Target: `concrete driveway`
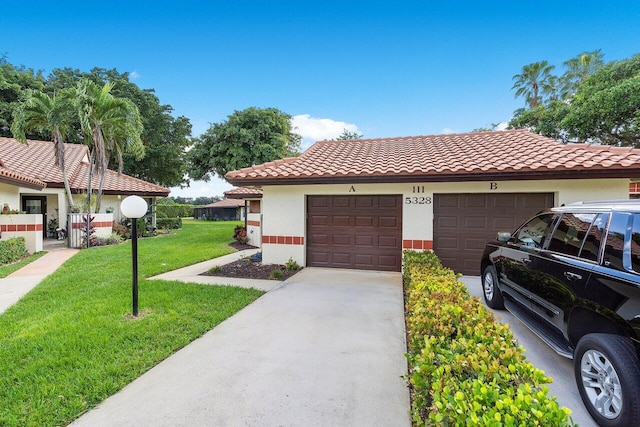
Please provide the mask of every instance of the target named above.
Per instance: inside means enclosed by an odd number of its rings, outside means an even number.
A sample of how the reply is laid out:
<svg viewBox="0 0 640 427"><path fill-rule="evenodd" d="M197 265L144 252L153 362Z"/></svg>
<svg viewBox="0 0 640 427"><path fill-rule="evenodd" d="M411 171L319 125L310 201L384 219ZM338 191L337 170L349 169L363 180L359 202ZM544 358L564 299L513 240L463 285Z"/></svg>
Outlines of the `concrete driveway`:
<svg viewBox="0 0 640 427"><path fill-rule="evenodd" d="M525 356L533 365L542 370L553 379L553 383L549 384L549 395L556 396L559 404L572 410L572 419L582 427L597 426L585 408L580 397L574 377L573 368L573 361L559 355L554 351L532 332L521 322L506 310L493 310L486 306L504 323L509 324L514 336L526 350ZM467 287L471 295L479 297L482 301L482 290L480 277L472 276L464 276L460 279Z"/></svg>
<svg viewBox="0 0 640 427"><path fill-rule="evenodd" d="M368 272L349 270L306 268L154 368L72 424L76 426L400 426L410 426L408 390L401 376L406 374L403 298L400 273Z"/></svg>

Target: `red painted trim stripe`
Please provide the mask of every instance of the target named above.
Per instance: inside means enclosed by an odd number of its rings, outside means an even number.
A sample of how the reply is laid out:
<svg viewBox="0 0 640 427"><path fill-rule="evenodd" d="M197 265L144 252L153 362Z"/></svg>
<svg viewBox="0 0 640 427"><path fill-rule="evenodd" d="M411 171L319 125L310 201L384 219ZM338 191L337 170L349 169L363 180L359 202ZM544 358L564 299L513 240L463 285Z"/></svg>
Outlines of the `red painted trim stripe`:
<svg viewBox="0 0 640 427"><path fill-rule="evenodd" d="M433 249L433 240L414 240L404 239L403 242L403 249L425 250L429 250Z"/></svg>
<svg viewBox="0 0 640 427"><path fill-rule="evenodd" d="M43 230L42 224L4 224L0 226L0 232L18 232L39 231Z"/></svg>
<svg viewBox="0 0 640 427"><path fill-rule="evenodd" d="M260 225L260 221L252 220L248 220L246 225L253 226L259 227Z"/></svg>
<svg viewBox="0 0 640 427"><path fill-rule="evenodd" d="M304 245L304 237L300 236L278 236L262 235L262 243L269 244L293 245Z"/></svg>

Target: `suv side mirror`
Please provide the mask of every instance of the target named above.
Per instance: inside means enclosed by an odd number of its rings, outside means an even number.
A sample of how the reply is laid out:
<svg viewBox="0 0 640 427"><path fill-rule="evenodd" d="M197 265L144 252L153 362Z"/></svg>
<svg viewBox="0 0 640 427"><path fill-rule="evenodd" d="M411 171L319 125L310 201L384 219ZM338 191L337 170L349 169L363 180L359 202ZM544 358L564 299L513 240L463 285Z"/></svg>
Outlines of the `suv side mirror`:
<svg viewBox="0 0 640 427"><path fill-rule="evenodd" d="M511 237L511 233L509 232L498 232L497 235L497 240L503 242L507 242Z"/></svg>

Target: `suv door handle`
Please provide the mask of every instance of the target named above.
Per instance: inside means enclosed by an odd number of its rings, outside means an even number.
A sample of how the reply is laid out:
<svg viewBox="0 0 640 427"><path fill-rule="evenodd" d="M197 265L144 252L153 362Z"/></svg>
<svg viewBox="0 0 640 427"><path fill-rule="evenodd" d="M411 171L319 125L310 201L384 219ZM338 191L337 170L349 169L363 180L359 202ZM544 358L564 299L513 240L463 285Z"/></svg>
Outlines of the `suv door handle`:
<svg viewBox="0 0 640 427"><path fill-rule="evenodd" d="M570 272L564 272L564 275L568 280L573 281L579 280L582 279L582 276L578 274Z"/></svg>
<svg viewBox="0 0 640 427"><path fill-rule="evenodd" d="M525 264L529 264L531 263L531 259L529 258L522 258L522 262Z"/></svg>

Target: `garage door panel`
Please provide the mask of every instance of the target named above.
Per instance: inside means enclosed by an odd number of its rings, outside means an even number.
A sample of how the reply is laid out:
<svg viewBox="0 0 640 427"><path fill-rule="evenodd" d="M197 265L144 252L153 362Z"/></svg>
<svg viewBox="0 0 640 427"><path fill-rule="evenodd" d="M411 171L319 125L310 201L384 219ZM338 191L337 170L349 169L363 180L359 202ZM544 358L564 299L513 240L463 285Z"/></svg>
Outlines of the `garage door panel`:
<svg viewBox="0 0 640 427"><path fill-rule="evenodd" d="M378 219L378 226L381 228L398 228L399 221L397 217L380 216Z"/></svg>
<svg viewBox="0 0 640 427"><path fill-rule="evenodd" d="M553 193L486 193L482 194L434 194L434 250L444 265L459 273L476 275L480 274L480 260L487 241L495 240L499 231L514 231L516 227L534 215L542 209L553 206L554 198Z"/></svg>
<svg viewBox="0 0 640 427"><path fill-rule="evenodd" d="M394 196L379 196L378 202L378 206L380 209L387 208L393 208L398 209L400 205L400 200L398 197Z"/></svg>
<svg viewBox="0 0 640 427"><path fill-rule="evenodd" d="M455 208L459 207L459 197L456 195L440 195L437 200L435 200L437 207L450 208Z"/></svg>
<svg viewBox="0 0 640 427"><path fill-rule="evenodd" d="M463 203L458 203L468 208L486 208L488 202L487 198L482 195L476 195L472 194L464 199L462 199Z"/></svg>
<svg viewBox="0 0 640 427"><path fill-rule="evenodd" d="M356 216L355 219L355 227L373 227L374 223L374 218L369 216Z"/></svg>
<svg viewBox="0 0 640 427"><path fill-rule="evenodd" d="M458 226L458 218L454 217L439 217L441 218L436 218L436 227L439 228L457 228Z"/></svg>
<svg viewBox="0 0 640 427"><path fill-rule="evenodd" d="M483 217L468 217L464 219L464 227L468 229L486 229L487 227L487 218Z"/></svg>
<svg viewBox="0 0 640 427"><path fill-rule="evenodd" d="M328 245L329 243L329 235L325 234L312 234L309 239L311 244L316 245Z"/></svg>
<svg viewBox="0 0 640 427"><path fill-rule="evenodd" d="M352 237L351 235L339 234L333 234L330 239L333 246L343 246L347 247L351 245L352 243Z"/></svg>
<svg viewBox="0 0 640 427"><path fill-rule="evenodd" d="M402 197L397 195L389 196L307 196L307 266L325 266L330 267L401 271L402 239ZM322 265L315 261L317 251L328 253L320 258ZM323 216L329 218L316 220L316 216ZM319 203L316 198L324 199Z"/></svg>
<svg viewBox="0 0 640 427"><path fill-rule="evenodd" d="M347 196L336 196L332 197L328 197L330 201L329 205L334 209L339 208L349 208L350 204L350 198Z"/></svg>
<svg viewBox="0 0 640 427"><path fill-rule="evenodd" d="M458 249L460 246L460 242L457 238L451 237L450 238L446 237L442 237L439 241L439 247L443 249Z"/></svg>
<svg viewBox="0 0 640 427"><path fill-rule="evenodd" d="M365 247L373 247L374 237L370 235L358 235L356 236L355 237L355 244L356 246Z"/></svg>
<svg viewBox="0 0 640 427"><path fill-rule="evenodd" d="M369 266L374 264L373 259L373 255L369 254L356 254L355 257L355 262L356 266Z"/></svg>
<svg viewBox="0 0 640 427"><path fill-rule="evenodd" d="M310 222L312 226L328 226L329 224L329 217L325 215L317 215L312 218L310 218Z"/></svg>
<svg viewBox="0 0 640 427"><path fill-rule="evenodd" d="M401 245L401 244L400 240L396 237L390 236L379 236L378 239L378 244L380 248L394 248L394 249Z"/></svg>
<svg viewBox="0 0 640 427"><path fill-rule="evenodd" d="M335 227L349 227L350 225L350 217L345 215L343 216L339 216L337 215L332 217L332 225Z"/></svg>
<svg viewBox="0 0 640 427"><path fill-rule="evenodd" d="M368 196L360 196L354 200L354 204L356 208L373 208L374 206L374 197Z"/></svg>

